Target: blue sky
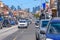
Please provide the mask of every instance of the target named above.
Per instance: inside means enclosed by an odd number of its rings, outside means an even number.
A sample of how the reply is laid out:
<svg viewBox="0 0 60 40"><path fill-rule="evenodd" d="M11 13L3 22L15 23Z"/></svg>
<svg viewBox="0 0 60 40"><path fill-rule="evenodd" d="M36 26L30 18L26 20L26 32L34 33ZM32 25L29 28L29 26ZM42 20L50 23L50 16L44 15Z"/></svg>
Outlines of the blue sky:
<svg viewBox="0 0 60 40"><path fill-rule="evenodd" d="M10 7L11 7L11 5L14 5L16 8L19 4L22 9L29 8L32 10L32 6L33 7L40 5L41 7L41 3L44 3L46 1L44 0L40 1L42 0L3 0L1 1ZM47 1L48 1L50 0L45 0Z"/></svg>

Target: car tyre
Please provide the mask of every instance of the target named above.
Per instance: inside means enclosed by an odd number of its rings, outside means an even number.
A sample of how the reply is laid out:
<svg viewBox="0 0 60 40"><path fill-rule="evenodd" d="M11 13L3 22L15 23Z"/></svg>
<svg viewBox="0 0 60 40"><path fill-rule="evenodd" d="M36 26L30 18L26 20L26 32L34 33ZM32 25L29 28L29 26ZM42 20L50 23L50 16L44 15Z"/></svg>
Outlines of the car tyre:
<svg viewBox="0 0 60 40"><path fill-rule="evenodd" d="M19 25L18 28L19 29L20 29Z"/></svg>
<svg viewBox="0 0 60 40"><path fill-rule="evenodd" d="M2 28L3 27L0 28L1 30Z"/></svg>
<svg viewBox="0 0 60 40"><path fill-rule="evenodd" d="M36 35L36 40L39 40L37 33Z"/></svg>

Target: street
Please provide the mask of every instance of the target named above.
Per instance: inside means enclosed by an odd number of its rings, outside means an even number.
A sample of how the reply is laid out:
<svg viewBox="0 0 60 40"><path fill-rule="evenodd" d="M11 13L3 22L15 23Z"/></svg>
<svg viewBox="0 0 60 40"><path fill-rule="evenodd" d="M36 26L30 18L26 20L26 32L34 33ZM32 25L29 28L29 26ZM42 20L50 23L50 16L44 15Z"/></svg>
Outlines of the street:
<svg viewBox="0 0 60 40"><path fill-rule="evenodd" d="M13 28L5 32L3 32L0 34L1 36L0 35L0 40L36 40L35 35L35 25L33 23L29 25L28 28L18 29L18 27Z"/></svg>
<svg viewBox="0 0 60 40"><path fill-rule="evenodd" d="M9 0L0 0L0 40L60 40L60 0L11 0L13 1Z"/></svg>

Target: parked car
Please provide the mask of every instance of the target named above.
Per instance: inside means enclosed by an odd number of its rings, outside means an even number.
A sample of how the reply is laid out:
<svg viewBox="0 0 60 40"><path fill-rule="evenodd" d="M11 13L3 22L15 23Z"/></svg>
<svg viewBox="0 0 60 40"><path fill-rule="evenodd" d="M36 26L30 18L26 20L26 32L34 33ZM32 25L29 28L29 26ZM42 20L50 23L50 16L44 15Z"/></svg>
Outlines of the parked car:
<svg viewBox="0 0 60 40"><path fill-rule="evenodd" d="M18 28L27 28L28 27L28 23L26 19L19 19L18 22Z"/></svg>
<svg viewBox="0 0 60 40"><path fill-rule="evenodd" d="M13 25L15 25L15 21L14 20L10 20L10 24Z"/></svg>
<svg viewBox="0 0 60 40"><path fill-rule="evenodd" d="M40 20L39 26L40 25L38 29L36 29L36 40L39 39L40 31L41 30L42 30L46 31L47 27L48 24L50 20L48 19L44 19Z"/></svg>
<svg viewBox="0 0 60 40"><path fill-rule="evenodd" d="M4 19L3 16L0 15L0 29L2 29L3 28L2 24Z"/></svg>
<svg viewBox="0 0 60 40"><path fill-rule="evenodd" d="M51 19L44 19L40 20L40 30L44 30L45 31L46 30L46 26L47 26L50 20Z"/></svg>
<svg viewBox="0 0 60 40"><path fill-rule="evenodd" d="M9 19L11 25L15 25L18 24L17 20L11 19Z"/></svg>
<svg viewBox="0 0 60 40"><path fill-rule="evenodd" d="M60 18L53 18L49 23L49 25L47 25L47 29L46 32L43 30L40 31L40 40L60 40ZM42 37L41 38L41 36L42 36Z"/></svg>
<svg viewBox="0 0 60 40"><path fill-rule="evenodd" d="M42 13L39 18L40 19L38 20L45 19L45 15L46 14Z"/></svg>
<svg viewBox="0 0 60 40"><path fill-rule="evenodd" d="M28 21L27 19L28 25L32 23L31 20L28 19Z"/></svg>
<svg viewBox="0 0 60 40"><path fill-rule="evenodd" d="M11 27L10 22L8 19L4 19L3 23L3 27Z"/></svg>

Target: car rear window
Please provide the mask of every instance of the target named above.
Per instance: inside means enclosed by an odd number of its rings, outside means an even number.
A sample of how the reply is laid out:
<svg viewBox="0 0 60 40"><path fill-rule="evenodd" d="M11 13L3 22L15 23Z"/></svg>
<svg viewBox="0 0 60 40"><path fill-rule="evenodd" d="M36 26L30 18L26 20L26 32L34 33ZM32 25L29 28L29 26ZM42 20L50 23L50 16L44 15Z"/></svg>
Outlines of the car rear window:
<svg viewBox="0 0 60 40"><path fill-rule="evenodd" d="M42 26L40 27L46 27L49 21L42 21Z"/></svg>

